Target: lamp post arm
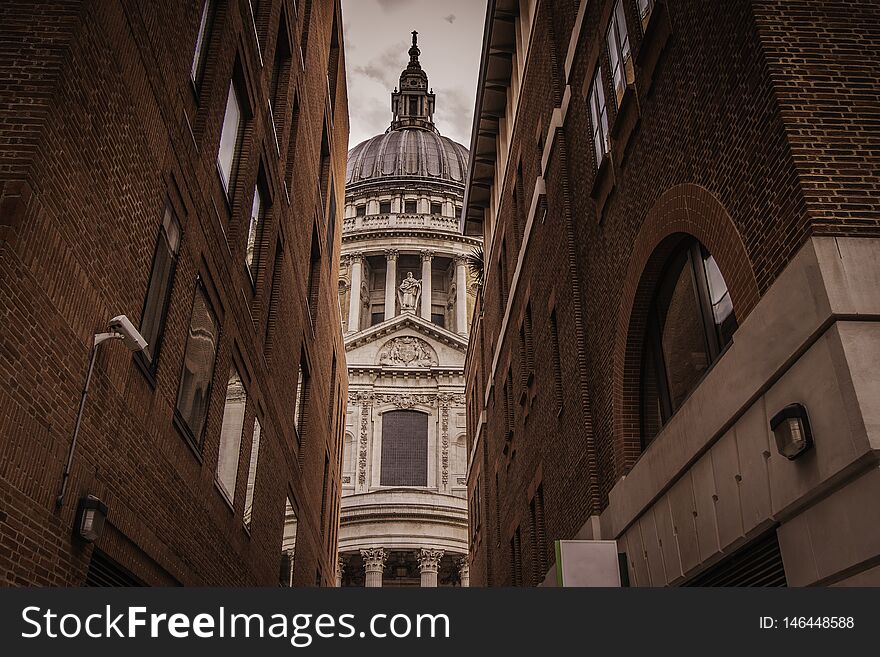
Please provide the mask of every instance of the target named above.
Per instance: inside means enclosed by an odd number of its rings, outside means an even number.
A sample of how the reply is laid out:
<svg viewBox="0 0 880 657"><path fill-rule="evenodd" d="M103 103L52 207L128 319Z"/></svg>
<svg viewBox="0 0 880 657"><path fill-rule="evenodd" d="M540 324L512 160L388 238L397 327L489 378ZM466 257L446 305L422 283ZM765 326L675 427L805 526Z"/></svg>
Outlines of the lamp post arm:
<svg viewBox="0 0 880 657"><path fill-rule="evenodd" d="M66 464L63 472L60 490L56 500L56 508L60 509L62 507L71 470L79 432L98 349L103 342L112 339L123 339L123 335L113 332L95 334L93 344L90 350L89 363L76 419L72 440L69 449Z"/></svg>

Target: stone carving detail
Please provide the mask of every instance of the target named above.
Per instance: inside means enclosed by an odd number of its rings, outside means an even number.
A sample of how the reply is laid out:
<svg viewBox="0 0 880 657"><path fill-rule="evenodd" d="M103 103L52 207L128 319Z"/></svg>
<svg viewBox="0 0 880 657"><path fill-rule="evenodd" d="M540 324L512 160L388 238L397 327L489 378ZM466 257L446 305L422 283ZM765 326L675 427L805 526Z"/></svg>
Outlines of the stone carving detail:
<svg viewBox="0 0 880 657"><path fill-rule="evenodd" d="M389 403L393 404L398 408L409 409L417 405L432 406L436 398L435 394L418 394L406 393L404 394L378 394L374 397L377 403Z"/></svg>
<svg viewBox="0 0 880 657"><path fill-rule="evenodd" d="M390 366L417 367L429 367L438 365L438 359L435 351L428 343L418 337L410 336L403 336L391 339L383 346L379 353L379 364Z"/></svg>
<svg viewBox="0 0 880 657"><path fill-rule="evenodd" d="M361 420L357 468L358 472L358 484L365 485L366 479L368 430L369 417L373 401L373 397L372 393L366 392L349 392L350 401L361 404Z"/></svg>
<svg viewBox="0 0 880 657"><path fill-rule="evenodd" d="M454 393L445 392L437 394L438 401L441 407L464 406L465 404L465 397L464 393Z"/></svg>
<svg viewBox="0 0 880 657"><path fill-rule="evenodd" d="M438 569L440 561L444 554L443 550L421 548L419 552L418 562L421 573L432 572L436 573Z"/></svg>
<svg viewBox="0 0 880 657"><path fill-rule="evenodd" d="M367 572L382 572L387 558L387 553L384 548L378 547L380 548L373 548L361 549L360 552Z"/></svg>
<svg viewBox="0 0 880 657"><path fill-rule="evenodd" d="M448 427L449 421L448 410L448 406L441 404L441 478L443 489L447 488L449 475L449 442Z"/></svg>

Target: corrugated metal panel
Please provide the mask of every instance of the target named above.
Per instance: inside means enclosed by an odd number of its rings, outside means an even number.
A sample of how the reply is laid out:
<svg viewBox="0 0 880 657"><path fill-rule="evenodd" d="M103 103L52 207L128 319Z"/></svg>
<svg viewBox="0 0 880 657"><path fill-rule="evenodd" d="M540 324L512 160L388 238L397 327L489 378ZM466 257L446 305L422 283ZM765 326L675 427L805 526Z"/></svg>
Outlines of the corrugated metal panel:
<svg viewBox="0 0 880 657"><path fill-rule="evenodd" d="M746 546L688 582L683 586L694 587L786 587L787 583L779 544L776 531L774 530L763 537Z"/></svg>
<svg viewBox="0 0 880 657"><path fill-rule="evenodd" d="M96 548L93 552L86 578L84 585L88 587L142 587L147 585L129 571L117 563L104 553Z"/></svg>

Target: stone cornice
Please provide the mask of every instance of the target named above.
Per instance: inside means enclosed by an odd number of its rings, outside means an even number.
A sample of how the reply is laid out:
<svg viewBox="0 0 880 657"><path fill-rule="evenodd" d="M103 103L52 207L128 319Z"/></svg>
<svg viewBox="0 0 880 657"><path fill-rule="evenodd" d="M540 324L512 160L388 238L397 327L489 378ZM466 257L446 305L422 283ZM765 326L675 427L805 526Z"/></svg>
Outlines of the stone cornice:
<svg viewBox="0 0 880 657"><path fill-rule="evenodd" d="M353 334L345 338L345 350L349 351L362 345L373 342L402 328L411 328L446 345L454 348L462 353L466 353L468 342L466 338L430 322L413 313L406 313L385 321L362 331Z"/></svg>

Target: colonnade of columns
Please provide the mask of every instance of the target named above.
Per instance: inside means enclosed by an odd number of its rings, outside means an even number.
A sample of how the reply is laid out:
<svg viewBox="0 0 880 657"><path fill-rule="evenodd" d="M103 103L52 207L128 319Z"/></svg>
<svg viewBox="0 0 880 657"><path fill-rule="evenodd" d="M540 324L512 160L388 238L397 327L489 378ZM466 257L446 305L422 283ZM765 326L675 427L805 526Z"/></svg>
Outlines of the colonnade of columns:
<svg viewBox="0 0 880 657"><path fill-rule="evenodd" d="M361 294L363 275L363 260L364 256L361 251L348 254L351 264L351 277L348 319L348 332L355 332L361 330L360 322L362 303ZM467 256L457 255L455 259L455 283L456 289L455 310L455 332L462 335L467 334ZM397 296L397 268L398 250L390 249L385 251L386 265L384 312L384 320L388 320L396 316ZM435 253L429 250L421 250L421 291L420 316L426 320L431 322L432 308L432 263Z"/></svg>
<svg viewBox="0 0 880 657"><path fill-rule="evenodd" d="M365 588L382 587L383 572L388 555L388 551L384 548L379 547L360 550L365 572ZM437 587L440 562L445 553L443 550L430 548L421 548L417 557L420 573L420 587ZM469 566L468 559L465 555L458 560L461 587L469 587ZM346 565L344 558L340 556L337 563L336 582L341 587L344 570Z"/></svg>

